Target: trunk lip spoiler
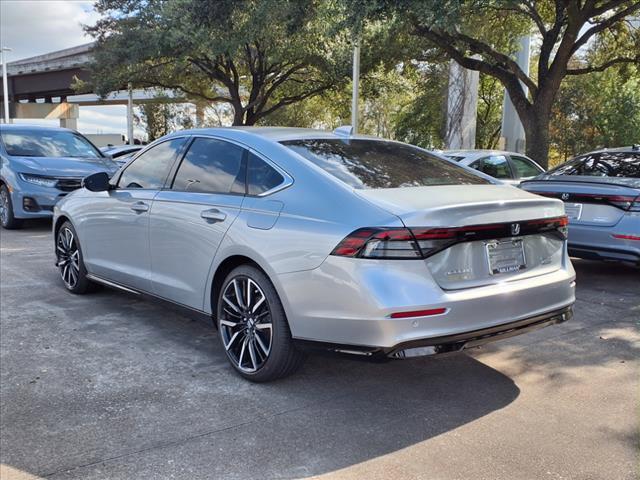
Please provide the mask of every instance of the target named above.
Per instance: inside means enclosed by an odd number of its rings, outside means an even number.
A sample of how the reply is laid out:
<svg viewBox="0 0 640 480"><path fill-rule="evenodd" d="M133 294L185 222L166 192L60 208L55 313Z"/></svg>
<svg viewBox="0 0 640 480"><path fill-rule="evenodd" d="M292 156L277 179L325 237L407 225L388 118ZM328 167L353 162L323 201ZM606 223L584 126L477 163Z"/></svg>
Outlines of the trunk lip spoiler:
<svg viewBox="0 0 640 480"><path fill-rule="evenodd" d="M534 184L549 184L565 182L567 184L584 184L604 186L623 187L634 190L640 190L640 185L636 186L633 186L626 183L606 181L608 182L589 180L573 180L575 179L567 180L567 177L571 176L559 176L556 178L546 178L534 178L522 181L519 185ZM535 193L537 192L526 190L530 193ZM608 178L616 178L614 177L605 177ZM626 179L630 177L622 177Z"/></svg>

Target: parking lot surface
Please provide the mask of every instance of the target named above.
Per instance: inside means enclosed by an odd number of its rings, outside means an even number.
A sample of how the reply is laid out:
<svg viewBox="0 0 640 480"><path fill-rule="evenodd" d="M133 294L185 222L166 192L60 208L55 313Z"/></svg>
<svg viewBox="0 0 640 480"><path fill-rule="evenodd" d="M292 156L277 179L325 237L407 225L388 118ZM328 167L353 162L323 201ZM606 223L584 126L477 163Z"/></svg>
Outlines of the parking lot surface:
<svg viewBox="0 0 640 480"><path fill-rule="evenodd" d="M375 364L335 357L311 357L297 375L275 383L255 385L238 378L227 363L213 328L165 305L107 289L82 297L65 292L54 265L49 222L36 222L19 231L2 231L0 265L0 374L0 476L4 479L39 477L97 479L303 478L432 479L632 479L639 475L638 394L640 390L640 269L628 266L575 260L579 286L574 320L487 346L467 354Z"/></svg>

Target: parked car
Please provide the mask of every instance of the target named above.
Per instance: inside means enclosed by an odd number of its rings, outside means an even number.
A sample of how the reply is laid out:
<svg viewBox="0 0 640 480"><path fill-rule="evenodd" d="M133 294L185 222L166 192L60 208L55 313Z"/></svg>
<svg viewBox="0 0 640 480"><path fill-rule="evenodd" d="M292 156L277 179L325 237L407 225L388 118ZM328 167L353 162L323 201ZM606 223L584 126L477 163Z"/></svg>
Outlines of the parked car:
<svg viewBox="0 0 640 480"><path fill-rule="evenodd" d="M495 150L452 150L443 152L445 156L462 164L468 166L511 185L518 185L521 181L529 179L537 176L545 171L543 168L531 159L523 155L518 153Z"/></svg>
<svg viewBox="0 0 640 480"><path fill-rule="evenodd" d="M122 166L129 160L139 151L144 147L141 145L120 145L118 146L109 146L101 148L102 153L109 157L120 166Z"/></svg>
<svg viewBox="0 0 640 480"><path fill-rule="evenodd" d="M397 142L304 129L232 127L183 131L166 136L147 147L109 181L105 173L85 178L85 188L72 193L55 207L54 231L57 261L65 287L73 293L85 293L96 283L158 297L214 318L227 359L239 374L252 381L267 381L290 374L301 364L304 348L315 347L359 356L401 358L409 356L456 351L559 322L571 317L575 274L566 252L566 221L561 200L543 198L506 185L422 149Z"/></svg>
<svg viewBox="0 0 640 480"><path fill-rule="evenodd" d="M80 188L82 178L97 172L115 173L118 167L87 139L77 132L67 129L3 123L0 127L0 224L7 229L20 228L23 219L49 217L53 215L53 206L63 197L73 190Z"/></svg>
<svg viewBox="0 0 640 480"><path fill-rule="evenodd" d="M570 225L568 246L570 255L590 259L617 260L640 264L640 145L631 147L603 150L585 154L567 162L534 179L523 183L522 188L536 194L563 200Z"/></svg>

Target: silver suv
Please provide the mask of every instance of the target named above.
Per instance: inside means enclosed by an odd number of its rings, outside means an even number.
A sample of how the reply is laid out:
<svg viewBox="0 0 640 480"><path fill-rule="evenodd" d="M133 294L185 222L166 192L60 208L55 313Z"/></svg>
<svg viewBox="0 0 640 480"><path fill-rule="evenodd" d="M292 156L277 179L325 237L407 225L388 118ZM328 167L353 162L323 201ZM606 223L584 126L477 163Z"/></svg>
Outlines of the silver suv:
<svg viewBox="0 0 640 480"><path fill-rule="evenodd" d="M0 220L2 227L7 229L20 228L23 219L52 217L54 205L69 192L80 188L82 178L97 172L115 173L119 166L105 156L88 140L77 132L65 129L16 124L12 125L2 124L0 128Z"/></svg>

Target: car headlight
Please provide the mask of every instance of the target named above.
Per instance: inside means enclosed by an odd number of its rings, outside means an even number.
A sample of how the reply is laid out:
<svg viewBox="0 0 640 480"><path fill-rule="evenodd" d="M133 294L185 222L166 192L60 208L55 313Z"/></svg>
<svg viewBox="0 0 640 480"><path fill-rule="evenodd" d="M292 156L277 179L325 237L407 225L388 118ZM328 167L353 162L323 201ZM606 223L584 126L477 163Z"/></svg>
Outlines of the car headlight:
<svg viewBox="0 0 640 480"><path fill-rule="evenodd" d="M19 175L22 180L30 183L45 187L55 187L58 181L56 178L47 177L21 173Z"/></svg>

